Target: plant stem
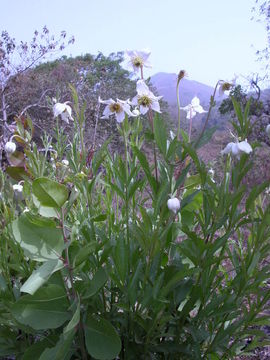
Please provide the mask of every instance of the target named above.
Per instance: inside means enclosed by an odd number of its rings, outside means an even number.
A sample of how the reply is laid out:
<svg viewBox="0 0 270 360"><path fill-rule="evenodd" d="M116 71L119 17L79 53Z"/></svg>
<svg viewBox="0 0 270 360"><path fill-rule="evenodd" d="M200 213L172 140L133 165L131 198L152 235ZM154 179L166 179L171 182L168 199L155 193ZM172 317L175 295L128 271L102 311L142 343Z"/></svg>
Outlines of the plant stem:
<svg viewBox="0 0 270 360"><path fill-rule="evenodd" d="M180 135L180 105L179 90L180 81L178 79L177 84L176 91L177 99L178 115L178 122L177 135L177 139L179 139Z"/></svg>
<svg viewBox="0 0 270 360"><path fill-rule="evenodd" d="M73 278L73 274L72 269L70 265L68 250L68 247L66 247L65 252L65 256L66 256L65 260L66 264L69 274L69 279L71 284L72 292L72 296L73 300L77 299L77 295L74 287ZM84 333L82 321L80 319L79 326L79 332L80 348L83 360L87 360L87 354L85 349L84 340ZM64 211L62 207L61 212L61 218L60 223L62 230L65 245L66 244L67 245L68 240L65 232L64 223Z"/></svg>
<svg viewBox="0 0 270 360"><path fill-rule="evenodd" d="M213 94L210 99L210 104L209 109L207 115L207 117L202 130L201 133L196 141L194 146L196 147L199 143L204 133L209 120L212 109L215 105L215 101L214 101L218 85L219 85L220 81L218 81L215 86Z"/></svg>
<svg viewBox="0 0 270 360"><path fill-rule="evenodd" d="M154 141L153 146L154 159L155 169L155 178L157 182L158 180L158 176L157 165L157 161L156 148L155 143ZM149 109L148 116L150 125L153 133L154 133L153 118L153 113L151 107Z"/></svg>

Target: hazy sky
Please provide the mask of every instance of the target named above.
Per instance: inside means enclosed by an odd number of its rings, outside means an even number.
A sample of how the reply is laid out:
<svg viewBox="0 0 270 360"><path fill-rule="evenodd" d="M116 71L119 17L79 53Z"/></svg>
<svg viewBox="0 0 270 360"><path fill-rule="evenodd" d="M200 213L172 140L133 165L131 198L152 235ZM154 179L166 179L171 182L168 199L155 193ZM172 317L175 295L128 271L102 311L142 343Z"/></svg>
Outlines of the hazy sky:
<svg viewBox="0 0 270 360"><path fill-rule="evenodd" d="M250 9L254 6L255 0L100 0L0 0L0 30L6 30L18 40L30 40L34 30L46 25L52 33L59 34L61 30L66 30L69 35L75 35L75 44L69 47L65 54L79 55L87 53L96 54L99 50L106 55L110 53L128 49L132 50L137 49L148 48L152 50L151 61L153 66L148 75L158 72L177 72L181 69L185 69L188 73L190 78L213 86L218 79L225 79L230 80L236 74L247 75L260 69L262 65L256 61L255 50L264 48L266 44L266 33L263 25L251 20L252 14Z"/></svg>

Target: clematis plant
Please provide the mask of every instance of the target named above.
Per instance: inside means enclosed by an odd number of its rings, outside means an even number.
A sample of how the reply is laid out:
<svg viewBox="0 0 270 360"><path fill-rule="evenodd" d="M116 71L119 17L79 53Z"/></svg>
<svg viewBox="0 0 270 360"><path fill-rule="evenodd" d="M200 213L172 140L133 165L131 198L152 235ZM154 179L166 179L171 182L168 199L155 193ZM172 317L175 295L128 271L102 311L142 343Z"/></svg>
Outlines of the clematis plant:
<svg viewBox="0 0 270 360"><path fill-rule="evenodd" d="M68 101L64 103L56 103L53 108L53 113L55 118L60 115L62 120L68 124L69 124L69 120L74 121L74 120L72 117L72 110L70 106L68 105L69 101Z"/></svg>
<svg viewBox="0 0 270 360"><path fill-rule="evenodd" d="M122 123L125 118L125 114L126 114L131 117L136 116L130 109L129 100L124 101L124 100L117 99L117 101L112 100L114 99L103 100L99 97L99 103L108 105L104 109L102 118L107 120L110 116L114 115L118 123Z"/></svg>
<svg viewBox="0 0 270 360"><path fill-rule="evenodd" d="M137 81L137 85L136 90L137 88L137 94L132 100L131 104L135 106L139 106L139 110L142 115L144 115L151 109L159 113L161 113L160 109L159 100L163 97L161 96L155 96L150 90L143 80L142 79Z"/></svg>

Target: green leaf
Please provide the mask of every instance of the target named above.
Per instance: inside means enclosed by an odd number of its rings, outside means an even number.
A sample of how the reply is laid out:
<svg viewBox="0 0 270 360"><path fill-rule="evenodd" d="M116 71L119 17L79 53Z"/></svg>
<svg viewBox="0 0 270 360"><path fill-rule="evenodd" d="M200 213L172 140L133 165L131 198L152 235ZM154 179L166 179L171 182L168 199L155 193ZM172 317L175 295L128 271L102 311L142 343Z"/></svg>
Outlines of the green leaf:
<svg viewBox="0 0 270 360"><path fill-rule="evenodd" d="M104 268L100 268L95 274L93 277L93 278L88 286L84 297L83 297L84 299L90 297L94 295L103 287L106 282L108 278L107 274Z"/></svg>
<svg viewBox="0 0 270 360"><path fill-rule="evenodd" d="M30 175L30 174L26 172L24 167L17 166L19 167L14 166L10 166L6 168L6 173L12 178L17 181L19 181L29 179Z"/></svg>
<svg viewBox="0 0 270 360"><path fill-rule="evenodd" d="M65 264L60 260L56 259L54 260L50 260L46 262L33 272L32 274L23 285L20 290L21 292L25 292L30 294L33 295L43 284L47 282L51 275L55 272L63 268Z"/></svg>
<svg viewBox="0 0 270 360"><path fill-rule="evenodd" d="M63 185L53 180L46 178L39 178L34 181L32 187L35 196L42 206L56 208L61 208L67 200L69 195L67 188Z"/></svg>
<svg viewBox="0 0 270 360"><path fill-rule="evenodd" d="M54 346L55 342L55 336L53 336L53 339L51 336L49 337L37 342L28 348L27 349L24 353L22 360L39 360L41 355L47 347Z"/></svg>
<svg viewBox="0 0 270 360"><path fill-rule="evenodd" d="M68 324L64 329L63 333L65 334L74 329L78 324L80 320L80 300L78 300L77 308L76 309L75 313L74 313L72 318Z"/></svg>
<svg viewBox="0 0 270 360"><path fill-rule="evenodd" d="M69 331L68 333L61 335L59 340L55 347L47 349L43 352L39 359L40 360L66 360L70 359L73 354L73 351L70 351L73 339L74 339L75 331Z"/></svg>
<svg viewBox="0 0 270 360"><path fill-rule="evenodd" d="M18 301L13 304L11 311L12 314L18 322L24 325L27 325L37 330L54 329L59 327L70 318L70 314L68 311L69 303L65 291L61 286L51 284L40 289L33 295L27 295L20 297Z"/></svg>
<svg viewBox="0 0 270 360"><path fill-rule="evenodd" d="M57 212L54 208L46 206L42 206L38 199L37 198L33 193L32 196L33 202L35 206L38 210L38 212L41 216L46 217L56 217L58 216Z"/></svg>
<svg viewBox="0 0 270 360"><path fill-rule="evenodd" d="M64 248L64 242L61 229L57 228L55 222L52 220L42 218L25 213L12 223L12 231L15 239L20 245L23 248L25 255L34 260L43 262L52 259L59 259Z"/></svg>
<svg viewBox="0 0 270 360"><path fill-rule="evenodd" d="M121 351L121 341L119 336L115 329L111 324L111 323L104 319L96 319L93 317L88 317L87 321L85 325L85 341L87 350L90 355L96 359L102 360L106 360L115 359Z"/></svg>
<svg viewBox="0 0 270 360"><path fill-rule="evenodd" d="M156 193L157 191L157 183L154 177L151 172L149 165L149 163L144 153L139 150L135 145L133 148L132 146L132 150L138 159L142 167L150 186L151 186L153 192Z"/></svg>
<svg viewBox="0 0 270 360"><path fill-rule="evenodd" d="M165 124L163 120L159 115L160 114L155 113L154 119L153 121L154 133L154 137L157 145L160 151L163 155L164 157L166 156L167 146L167 132Z"/></svg>

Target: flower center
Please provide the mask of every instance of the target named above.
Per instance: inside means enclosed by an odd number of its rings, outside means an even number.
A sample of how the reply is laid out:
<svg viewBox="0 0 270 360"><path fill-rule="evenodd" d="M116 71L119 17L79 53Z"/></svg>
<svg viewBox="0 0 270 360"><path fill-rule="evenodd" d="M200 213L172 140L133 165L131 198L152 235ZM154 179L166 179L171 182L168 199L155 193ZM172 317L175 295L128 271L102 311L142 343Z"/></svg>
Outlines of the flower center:
<svg viewBox="0 0 270 360"><path fill-rule="evenodd" d="M113 112L118 113L122 111L121 105L118 103L114 103L110 105L109 108L111 112Z"/></svg>
<svg viewBox="0 0 270 360"><path fill-rule="evenodd" d="M136 67L140 67L143 66L143 62L142 58L138 57L134 57L132 60L132 64Z"/></svg>
<svg viewBox="0 0 270 360"><path fill-rule="evenodd" d="M222 85L222 90L223 92L228 91L232 88L232 84L227 82L224 82Z"/></svg>
<svg viewBox="0 0 270 360"><path fill-rule="evenodd" d="M146 107L150 107L152 103L152 101L147 95L143 95L139 97L138 98L138 104Z"/></svg>

